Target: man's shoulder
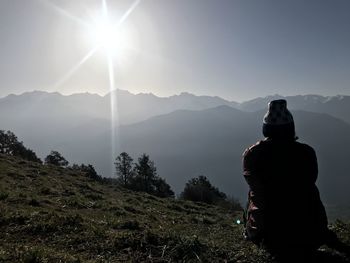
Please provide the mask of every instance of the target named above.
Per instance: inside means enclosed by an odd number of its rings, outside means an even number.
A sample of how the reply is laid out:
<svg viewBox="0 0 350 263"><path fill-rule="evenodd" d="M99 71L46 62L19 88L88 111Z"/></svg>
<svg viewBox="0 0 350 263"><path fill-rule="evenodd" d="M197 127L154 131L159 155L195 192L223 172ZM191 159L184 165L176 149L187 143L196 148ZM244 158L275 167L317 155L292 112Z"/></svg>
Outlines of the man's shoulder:
<svg viewBox="0 0 350 263"><path fill-rule="evenodd" d="M307 144L295 141L297 142L294 143L298 146L297 147L304 151L312 154L316 152L315 151L312 147Z"/></svg>
<svg viewBox="0 0 350 263"><path fill-rule="evenodd" d="M254 144L247 148L243 153L243 157L249 155L253 154L258 154L269 150L273 144L274 143L270 140L259 140ZM307 144L295 141L293 143L288 145L288 147L293 147L295 151L297 149L298 152L303 152L311 154L315 154L315 150L310 146ZM293 146L294 144L294 148Z"/></svg>
<svg viewBox="0 0 350 263"><path fill-rule="evenodd" d="M265 146L266 142L265 140L260 140L258 141L254 144L245 149L244 153L243 151L243 156L245 156L249 154L251 154L255 152L257 152Z"/></svg>

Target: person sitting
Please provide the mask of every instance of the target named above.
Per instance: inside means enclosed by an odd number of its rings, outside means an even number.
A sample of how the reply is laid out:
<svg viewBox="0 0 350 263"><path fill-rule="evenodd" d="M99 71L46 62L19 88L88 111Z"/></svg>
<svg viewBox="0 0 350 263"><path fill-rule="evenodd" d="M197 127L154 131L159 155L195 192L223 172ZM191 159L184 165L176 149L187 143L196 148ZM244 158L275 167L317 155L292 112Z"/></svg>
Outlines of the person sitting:
<svg viewBox="0 0 350 263"><path fill-rule="evenodd" d="M294 261L290 256L298 254L305 256L309 253L316 250L322 245L328 243L332 245L339 244L335 234L328 229L327 215L316 184L318 173L318 167L316 154L313 148L305 144L297 142L293 117L287 108L287 100L273 100L268 105L268 110L263 120L263 134L266 138L245 150L243 157L243 174L249 188L247 208L245 214L245 238L262 247L277 257L286 257Z"/></svg>

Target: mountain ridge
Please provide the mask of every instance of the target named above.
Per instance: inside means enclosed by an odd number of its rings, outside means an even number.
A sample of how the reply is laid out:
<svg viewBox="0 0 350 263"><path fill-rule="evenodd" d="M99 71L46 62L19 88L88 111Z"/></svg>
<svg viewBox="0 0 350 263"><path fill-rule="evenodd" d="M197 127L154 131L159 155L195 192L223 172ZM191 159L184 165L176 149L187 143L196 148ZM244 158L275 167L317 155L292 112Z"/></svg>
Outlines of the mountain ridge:
<svg viewBox="0 0 350 263"><path fill-rule="evenodd" d="M94 114L89 108L98 108L94 116L96 117L110 119L110 95L116 94L117 109L120 114L120 123L125 124L135 123L156 115L167 113L180 109L190 109L199 110L223 105L227 105L241 110L253 112L265 109L269 101L275 99L287 99L289 109L296 109L322 113L327 113L335 117L341 118L350 123L350 117L348 113L350 110L350 96L345 95L325 96L315 94L288 96L284 96L276 94L257 98L241 102L232 101L216 96L197 95L185 92L167 97L161 97L157 96L152 93L140 93L134 94L126 90L121 90L117 89L103 96L97 94L87 93L79 93L68 95L63 95L57 92L36 91L28 92L18 95L11 94L0 99L0 109L4 107L3 103L10 107L9 103L16 103L21 102L21 99L26 100L35 99L37 103L42 103L42 100L53 99L59 100L62 105L66 105L76 111L89 112L89 114ZM83 105L89 104L81 109L76 105Z"/></svg>

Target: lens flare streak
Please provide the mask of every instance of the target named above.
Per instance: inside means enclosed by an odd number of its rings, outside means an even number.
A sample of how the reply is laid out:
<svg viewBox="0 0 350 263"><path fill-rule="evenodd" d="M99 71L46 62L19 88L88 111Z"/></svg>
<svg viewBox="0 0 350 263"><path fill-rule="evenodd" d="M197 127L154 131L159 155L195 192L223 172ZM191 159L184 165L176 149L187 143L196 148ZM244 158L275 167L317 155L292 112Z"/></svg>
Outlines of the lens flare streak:
<svg viewBox="0 0 350 263"><path fill-rule="evenodd" d="M52 89L56 90L70 78L74 73L78 71L81 66L91 57L92 57L97 50L98 48L96 47L90 51L74 66L59 80L53 85Z"/></svg>
<svg viewBox="0 0 350 263"><path fill-rule="evenodd" d="M88 26L90 25L83 20L69 13L69 12L62 8L52 3L51 1L39 0L39 1L52 8L58 13L76 22L82 26L86 27L90 27Z"/></svg>
<svg viewBox="0 0 350 263"><path fill-rule="evenodd" d="M113 162L116 157L117 150L119 142L119 134L117 130L118 126L118 122L119 118L117 108L117 92L115 88L114 67L113 61L111 56L107 56L108 70L109 79L110 93L110 107L111 129L111 152L112 162L111 160L112 169L113 171Z"/></svg>
<svg viewBox="0 0 350 263"><path fill-rule="evenodd" d="M116 157L117 151L120 145L120 136L118 131L119 123L118 124L119 119L117 107L117 92L115 87L114 66L113 62L112 55L107 53L108 73L109 77L110 89L110 97L111 131L111 143L112 147L111 151L112 161L111 160L112 169L113 171L113 162ZM141 1L140 0L136 0L120 19L118 22L117 26L121 25L135 9ZM106 21L108 21L108 9L107 5L106 0L102 0L102 9L103 15Z"/></svg>
<svg viewBox="0 0 350 263"><path fill-rule="evenodd" d="M118 129L119 125L119 119L117 107L117 93L115 85L114 65L113 58L113 54L107 50L106 51L108 70L109 83L110 101L111 134L111 153L112 161L111 163L113 172L113 161L116 156L117 150L119 147L120 141ZM57 83L53 85L52 89L57 89L65 82L99 49L104 47L100 44L95 47L85 56L60 79ZM48 1L38 0L52 7L55 11L64 16L84 26L89 28L91 25L80 19L81 18L76 17L60 7L59 7ZM120 27L141 2L141 0L135 0L131 6L126 11L117 22L116 26ZM108 8L106 0L102 0L102 15L105 21L109 21L109 15ZM105 28L103 32L107 30Z"/></svg>
<svg viewBox="0 0 350 263"><path fill-rule="evenodd" d="M118 25L121 25L128 17L135 9L139 4L140 4L141 0L136 0L131 6L124 14L121 18L118 23Z"/></svg>

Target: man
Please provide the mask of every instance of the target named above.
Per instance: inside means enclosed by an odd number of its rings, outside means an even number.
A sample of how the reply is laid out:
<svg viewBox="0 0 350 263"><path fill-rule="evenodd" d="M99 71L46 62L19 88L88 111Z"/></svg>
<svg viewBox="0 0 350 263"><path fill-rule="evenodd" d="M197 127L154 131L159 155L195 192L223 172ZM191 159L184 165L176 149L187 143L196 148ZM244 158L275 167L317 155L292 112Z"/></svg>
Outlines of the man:
<svg viewBox="0 0 350 263"><path fill-rule="evenodd" d="M250 188L248 198L247 210L245 214L245 235L247 239L263 247L279 257L299 253L303 255L315 250L330 240L336 240L336 236L327 228L327 218L324 206L321 201L316 182L318 171L317 160L315 152L310 146L297 142L293 117L287 108L287 102L283 100L274 100L269 103L268 110L263 120L263 133L266 138L245 150L243 157L243 174Z"/></svg>

